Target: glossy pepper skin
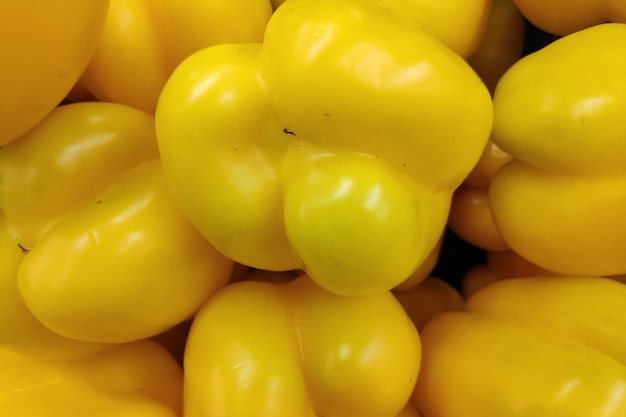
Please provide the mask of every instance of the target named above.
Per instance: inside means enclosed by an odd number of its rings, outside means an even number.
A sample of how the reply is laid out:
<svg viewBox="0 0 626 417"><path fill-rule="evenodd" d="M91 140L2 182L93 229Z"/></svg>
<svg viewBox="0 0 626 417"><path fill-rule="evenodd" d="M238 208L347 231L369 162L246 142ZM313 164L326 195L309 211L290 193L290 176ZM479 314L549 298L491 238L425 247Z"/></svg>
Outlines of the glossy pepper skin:
<svg viewBox="0 0 626 417"><path fill-rule="evenodd" d="M17 246L16 241L9 229L4 215L0 211L0 275L0 348L39 358L44 358L50 360L64 360L87 356L104 349L110 345L103 343L96 343L80 341L62 336L43 325L32 313L26 305L19 289L17 278L19 267L26 253Z"/></svg>
<svg viewBox="0 0 626 417"><path fill-rule="evenodd" d="M256 42L261 41L266 23L272 12L270 0L163 0L157 1L135 0L111 0L102 38L80 82L90 92L99 100L120 103L153 113L161 90L174 68L191 53L210 45L231 42Z"/></svg>
<svg viewBox="0 0 626 417"><path fill-rule="evenodd" d="M375 0L377 4L387 8L395 13L408 23L432 36L464 58L471 56L479 47L484 38L492 8L492 0L465 1L461 0L442 0L438 1L420 0L403 1L399 0Z"/></svg>
<svg viewBox="0 0 626 417"><path fill-rule="evenodd" d="M561 277L516 278L497 282L475 293L466 303L463 312L444 313L430 320L421 332L423 347L422 365L414 397L424 416L455 417L460 415L488 417L519 416L619 417L626 414L626 317L623 312L626 301L626 285L607 278L591 277Z"/></svg>
<svg viewBox="0 0 626 417"><path fill-rule="evenodd" d="M69 417L90 416L99 417L182 417L183 372L180 367L167 351L155 342L144 340L117 346L90 357L64 362L49 362L0 348L0 400L0 416L38 417L58 416Z"/></svg>
<svg viewBox="0 0 626 417"><path fill-rule="evenodd" d="M436 1L428 0L372 0L377 4L393 12L408 24L431 35L461 56L466 58L473 54L482 42L487 27L493 0L478 0L474 1L456 0L440 0ZM273 0L272 2L276 8L286 1L284 0Z"/></svg>
<svg viewBox="0 0 626 417"><path fill-rule="evenodd" d="M51 2L39 0L26 0L22 1L0 0L0 146L16 139L34 126L59 104L79 78L94 52L103 31L109 0L84 1L80 0L62 0Z"/></svg>
<svg viewBox="0 0 626 417"><path fill-rule="evenodd" d="M416 380L420 361L420 342L417 330L391 293L385 292L363 297L342 297L321 289L304 274L283 285L257 281L244 281L226 286L209 299L195 317L187 341L185 356L185 417L210 417L215 416L244 417L250 416L267 417L360 416L395 417L407 403Z"/></svg>
<svg viewBox="0 0 626 417"><path fill-rule="evenodd" d="M303 269L322 287L343 295L360 295L389 290L406 279L430 256L445 226L451 195L476 163L488 138L493 115L488 90L463 59L433 38L401 23L393 13L365 0L294 0L281 5L269 21L263 44L224 45L203 49L183 62L168 81L159 100L156 116L157 138L170 188L191 220L216 248L239 263L267 270Z"/></svg>
<svg viewBox="0 0 626 417"><path fill-rule="evenodd" d="M622 252L626 241L626 223L622 217L626 206L626 172L624 168L626 125L623 111L626 106L626 56L622 53L626 38L626 24L615 23L595 26L560 39L517 62L501 79L494 94L494 121L492 140L515 159L499 170L491 180L489 192L490 205L496 226L511 249L537 266L565 275L617 275L626 273L626 258Z"/></svg>
<svg viewBox="0 0 626 417"><path fill-rule="evenodd" d="M227 282L233 262L216 251L189 222L169 193L158 157L153 116L130 107L111 103L93 102L59 106L41 123L27 134L0 149L0 208L5 214L1 252L9 254L10 265L0 264L2 285L12 289L1 297L21 296L28 310L17 300L9 304L18 307L0 329L0 344L25 345L47 335L23 333L23 320L32 321L32 317L21 316L29 311L50 330L69 338L98 343L119 343L152 336L190 317L212 292ZM46 351L55 352L55 345L48 345Z"/></svg>
<svg viewBox="0 0 626 417"><path fill-rule="evenodd" d="M449 228L458 236L470 244L489 251L508 250L508 245L502 238L494 222L488 198L488 187L492 177L499 168L510 161L513 158L489 140L478 162L454 194L448 221ZM525 24L522 15L511 0L495 0L492 7L486 34L477 51L467 61L486 84L492 94L499 80L508 69L521 58L524 44Z"/></svg>
<svg viewBox="0 0 626 417"><path fill-rule="evenodd" d="M609 0L513 0L516 5L525 17L533 24L542 30L555 35L564 36L583 29L608 22L626 23L626 3L622 1Z"/></svg>

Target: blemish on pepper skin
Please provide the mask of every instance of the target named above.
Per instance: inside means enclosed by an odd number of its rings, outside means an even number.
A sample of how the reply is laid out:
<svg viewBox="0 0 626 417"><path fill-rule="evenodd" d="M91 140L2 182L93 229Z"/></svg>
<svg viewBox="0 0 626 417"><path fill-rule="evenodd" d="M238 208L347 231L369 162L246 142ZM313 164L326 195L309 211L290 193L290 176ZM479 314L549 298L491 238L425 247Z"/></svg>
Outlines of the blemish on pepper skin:
<svg viewBox="0 0 626 417"><path fill-rule="evenodd" d="M100 204L104 201L103 200L99 200L94 203L96 204Z"/></svg>
<svg viewBox="0 0 626 417"><path fill-rule="evenodd" d="M328 112L323 112L323 116L328 117L329 117L332 115Z"/></svg>
<svg viewBox="0 0 626 417"><path fill-rule="evenodd" d="M18 248L25 254L28 254L30 252L30 248L28 248L24 247L21 243L17 243Z"/></svg>
<svg viewBox="0 0 626 417"><path fill-rule="evenodd" d="M297 135L292 131L291 131L286 128L284 128L283 131L284 134L295 135L293 136Z"/></svg>

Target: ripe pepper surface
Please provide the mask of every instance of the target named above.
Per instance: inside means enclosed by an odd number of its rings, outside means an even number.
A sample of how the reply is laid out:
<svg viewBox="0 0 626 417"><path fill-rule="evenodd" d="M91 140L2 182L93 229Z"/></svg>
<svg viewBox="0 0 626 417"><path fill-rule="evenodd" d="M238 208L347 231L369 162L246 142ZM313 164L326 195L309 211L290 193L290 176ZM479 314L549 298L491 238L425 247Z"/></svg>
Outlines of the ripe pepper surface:
<svg viewBox="0 0 626 417"><path fill-rule="evenodd" d="M432 37L402 23L394 13L365 0L293 0L280 5L268 23L263 44L212 46L191 56L180 65L165 86L157 105L156 122L160 153L171 190L191 220L216 248L237 262L266 270L304 269L320 286L342 295L361 295L390 289L409 277L434 250L444 228L452 193L474 166L488 139L492 118L491 96L481 80L463 59Z"/></svg>
<svg viewBox="0 0 626 417"><path fill-rule="evenodd" d="M515 63L500 80L494 94L494 120L492 141L515 159L497 171L490 183L489 197L492 214L500 234L513 251L539 267L565 275L616 275L626 273L626 260L623 249L626 245L626 224L623 214L626 209L626 171L624 167L626 127L626 57L623 53L626 42L626 24L610 23L592 27L562 38Z"/></svg>
<svg viewBox="0 0 626 417"><path fill-rule="evenodd" d="M141 0L111 0L103 34L94 55L79 83L99 100L120 103L153 113L161 90L174 68L185 58L192 53L207 46L228 42L256 42L261 40L265 26L272 12L270 0L230 0L226 1L168 0L151 1Z"/></svg>
<svg viewBox="0 0 626 417"><path fill-rule="evenodd" d="M626 23L626 2L610 0L513 0L516 5L525 17L538 28L549 33L560 36L564 36L583 29L608 22Z"/></svg>
<svg viewBox="0 0 626 417"><path fill-rule="evenodd" d="M103 31L109 0L61 0L52 2L37 0L14 1L10 0L0 0L0 146L14 140L34 126L59 104L79 78L92 56Z"/></svg>
<svg viewBox="0 0 626 417"><path fill-rule="evenodd" d="M431 35L464 58L468 57L473 54L482 42L491 12L493 0L479 0L475 1L457 0L412 0L408 1L388 0L372 0L377 4L393 12L408 24ZM273 0L272 2L275 8L281 5L286 0Z"/></svg>
<svg viewBox="0 0 626 417"><path fill-rule="evenodd" d="M209 299L195 317L188 336L184 361L185 371L185 417L227 416L232 417L271 417L358 416L395 417L408 402L418 374L420 361L420 344L418 332L401 306L389 291L361 297L342 297L324 290L304 275L284 284L274 284L258 281L243 281L226 286Z"/></svg>
<svg viewBox="0 0 626 417"><path fill-rule="evenodd" d="M620 417L626 415L626 316L623 309L626 304L626 285L608 278L592 277L516 277L496 282L475 293L466 303L463 312L445 312L430 320L421 331L423 351L422 364L413 398L424 416L455 417L459 415L489 417L516 416Z"/></svg>
<svg viewBox="0 0 626 417"><path fill-rule="evenodd" d="M46 327L37 319L33 315L26 305L18 287L17 276L20 264L24 258L25 254L17 245L14 237L10 232L4 215L0 211L0 275L0 348L17 352L26 355L53 360L65 360L89 355L108 347L108 344L104 344L80 341L62 336Z"/></svg>
<svg viewBox="0 0 626 417"><path fill-rule="evenodd" d="M53 356L66 354L71 341L63 341L47 332L47 328L67 338L96 343L119 343L152 336L190 317L211 293L228 281L232 262L216 251L189 222L169 193L158 157L153 116L129 107L112 103L92 102L60 106L28 133L0 149L0 208L5 215L0 233L1 251L11 261L0 263L1 291L3 315L0 321L0 345L17 350ZM78 356L89 351L80 346L75 350ZM35 325L32 315L45 326Z"/></svg>
<svg viewBox="0 0 626 417"><path fill-rule="evenodd" d="M480 248L492 251L505 250L508 246L501 236L493 220L488 199L488 188L491 178L498 169L513 158L489 140L478 162L454 194L449 215L448 226L454 233L465 241ZM486 35L477 51L467 61L485 83L492 94L500 78L511 66L521 58L523 51L525 30L523 18L511 0L494 0Z"/></svg>
<svg viewBox="0 0 626 417"><path fill-rule="evenodd" d="M165 349L154 342L144 340L120 345L90 357L62 362L49 362L0 348L0 416L39 417L58 416L69 417L88 416L101 417L182 417L183 375L181 368Z"/></svg>

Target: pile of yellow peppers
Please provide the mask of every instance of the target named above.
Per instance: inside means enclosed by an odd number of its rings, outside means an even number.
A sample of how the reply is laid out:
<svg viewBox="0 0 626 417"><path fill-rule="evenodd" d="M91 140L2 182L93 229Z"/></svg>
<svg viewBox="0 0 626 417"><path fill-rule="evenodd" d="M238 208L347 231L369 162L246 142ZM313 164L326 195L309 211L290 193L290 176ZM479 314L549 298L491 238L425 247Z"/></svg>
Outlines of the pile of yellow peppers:
<svg viewBox="0 0 626 417"><path fill-rule="evenodd" d="M410 0L166 0L0 1L0 415L27 417L514 417L626 417L626 220L626 3L608 0ZM483 255L453 278L441 276L451 235ZM529 30L551 40L530 48Z"/></svg>

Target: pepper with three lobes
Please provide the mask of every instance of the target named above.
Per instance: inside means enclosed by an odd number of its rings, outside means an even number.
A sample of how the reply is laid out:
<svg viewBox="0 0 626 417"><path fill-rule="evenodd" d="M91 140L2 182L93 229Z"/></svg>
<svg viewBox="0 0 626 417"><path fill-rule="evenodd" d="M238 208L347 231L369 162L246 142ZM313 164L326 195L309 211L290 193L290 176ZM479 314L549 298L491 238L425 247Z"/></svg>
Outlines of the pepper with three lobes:
<svg viewBox="0 0 626 417"><path fill-rule="evenodd" d="M0 346L22 353L53 359L69 359L91 354L113 343L124 343L153 336L191 317L206 299L228 281L233 262L222 255L192 226L169 193L158 156L153 115L119 104L100 102L86 102L59 106L29 133L0 148Z"/></svg>
<svg viewBox="0 0 626 417"><path fill-rule="evenodd" d="M509 279L491 284L475 293L466 301L463 311L445 312L429 320L420 333L422 344L422 363L413 399L425 416L456 417L460 415L489 417L518 416L620 417L626 415L626 317L623 313L626 302L626 285L615 280L598 277L535 276Z"/></svg>
<svg viewBox="0 0 626 417"><path fill-rule="evenodd" d="M191 55L176 70L163 89L157 108L156 125L160 154L171 191L192 222L218 250L239 263L267 270L304 269L321 287L342 295L364 295L391 289L411 275L433 251L445 227L452 193L476 164L489 137L492 121L492 106L489 91L468 64L460 56L430 36L403 23L396 14L373 3L354 0L292 0L278 7L268 23L263 43L218 45Z"/></svg>
<svg viewBox="0 0 626 417"><path fill-rule="evenodd" d="M419 372L421 353L420 340L416 328L394 296L389 291L361 297L343 297L324 290L304 274L284 284L253 281L238 282L225 287L209 299L197 314L190 331L185 351L185 417L227 416L232 417L262 416L273 417L356 416L396 416L407 404Z"/></svg>

